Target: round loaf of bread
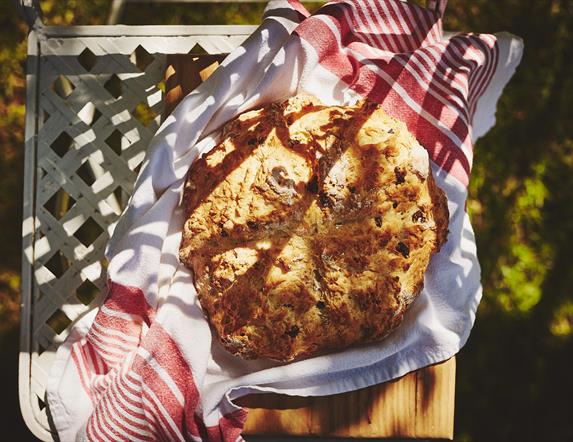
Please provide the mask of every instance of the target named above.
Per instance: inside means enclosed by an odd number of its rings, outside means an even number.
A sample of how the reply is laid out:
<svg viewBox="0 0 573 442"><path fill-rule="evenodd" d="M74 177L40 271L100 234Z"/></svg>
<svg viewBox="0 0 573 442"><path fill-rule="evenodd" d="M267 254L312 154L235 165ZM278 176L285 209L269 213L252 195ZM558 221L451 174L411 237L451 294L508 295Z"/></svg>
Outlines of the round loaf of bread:
<svg viewBox="0 0 573 442"><path fill-rule="evenodd" d="M222 142L191 166L184 190L186 217L180 251L180 260L193 271L196 289L204 312L226 349L243 359L266 358L284 361L381 339L399 325L406 310L422 290L425 272L431 257L446 241L449 216L445 196L433 180L427 153L402 123L391 117L376 103L363 101L351 106L325 106L313 97L297 96L288 100L242 114L224 127Z"/></svg>

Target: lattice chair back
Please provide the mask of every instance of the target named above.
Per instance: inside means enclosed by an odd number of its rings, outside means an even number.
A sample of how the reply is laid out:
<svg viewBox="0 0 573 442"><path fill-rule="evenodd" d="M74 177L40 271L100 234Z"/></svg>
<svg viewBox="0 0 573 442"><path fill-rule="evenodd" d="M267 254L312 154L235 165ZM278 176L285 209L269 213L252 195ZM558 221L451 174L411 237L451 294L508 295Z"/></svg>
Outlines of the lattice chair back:
<svg viewBox="0 0 573 442"><path fill-rule="evenodd" d="M58 345L64 341L73 322L97 305L106 286L104 249L116 222L127 201L150 139L158 128L163 108L165 62L168 54L196 53L199 59L207 54L226 54L240 44L254 30L254 26L95 26L59 27L43 26L31 1L25 0L22 5L32 27L28 40L27 89L23 238L21 343L19 384L21 409L27 426L41 440L52 440L44 402L48 373Z"/></svg>

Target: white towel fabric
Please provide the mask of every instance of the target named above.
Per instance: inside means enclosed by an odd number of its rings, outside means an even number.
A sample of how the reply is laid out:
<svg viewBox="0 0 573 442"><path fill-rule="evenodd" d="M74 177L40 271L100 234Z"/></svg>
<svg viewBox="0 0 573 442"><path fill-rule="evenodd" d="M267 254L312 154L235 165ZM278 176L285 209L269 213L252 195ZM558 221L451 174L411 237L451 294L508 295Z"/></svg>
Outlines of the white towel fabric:
<svg viewBox="0 0 573 442"><path fill-rule="evenodd" d="M293 395L329 395L370 386L451 357L466 343L481 295L480 274L473 233L465 208L473 143L493 125L496 102L521 59L522 42L509 34L469 34L443 35L441 17L446 1L433 1L430 10L395 0L336 0L311 16L297 0L280 0L269 2L262 24L246 42L231 53L213 75L187 97L166 120L154 138L131 199L114 232L107 251L109 292L103 305L78 321L64 344L59 349L49 378L48 405L61 440L239 440L246 413L231 401L248 393L275 392ZM183 219L180 204L185 176L194 159L217 144L220 126L242 112L298 93L310 93L328 104L347 104L366 96L382 104L385 110L404 122L430 154L436 183L447 193L450 218L448 242L430 262L423 291L406 315L403 324L385 341L286 364L263 360L245 361L228 354L214 338L196 297L191 274L177 259Z"/></svg>

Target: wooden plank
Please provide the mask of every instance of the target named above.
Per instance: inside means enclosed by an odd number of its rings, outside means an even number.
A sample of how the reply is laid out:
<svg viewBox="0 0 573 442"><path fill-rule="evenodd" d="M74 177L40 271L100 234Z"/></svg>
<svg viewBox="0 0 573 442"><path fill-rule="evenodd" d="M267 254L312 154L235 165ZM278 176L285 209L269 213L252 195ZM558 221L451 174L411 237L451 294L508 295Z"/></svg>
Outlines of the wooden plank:
<svg viewBox="0 0 573 442"><path fill-rule="evenodd" d="M190 54L179 56L168 56L165 77L166 88L165 92L164 107L165 116L169 114L181 100L185 96L199 85L203 81L211 75L225 57L225 55L197 55Z"/></svg>
<svg viewBox="0 0 573 442"><path fill-rule="evenodd" d="M236 402L250 411L243 433L247 435L282 436L307 436L369 438L436 438L453 439L455 384L455 357L447 361L426 367L389 382L342 394L318 397L297 397L274 394L249 395ZM170 113L180 100L210 75L217 67L222 57L214 56L173 55L167 57L165 109Z"/></svg>
<svg viewBox="0 0 573 442"><path fill-rule="evenodd" d="M371 438L391 437L396 438L453 438L453 420L455 381L455 357L445 362L427 367L408 374L396 380L354 391L331 396L313 397L292 397L274 394L251 395L240 399L236 402L250 410L243 434L273 436L285 435L296 436L317 436Z"/></svg>

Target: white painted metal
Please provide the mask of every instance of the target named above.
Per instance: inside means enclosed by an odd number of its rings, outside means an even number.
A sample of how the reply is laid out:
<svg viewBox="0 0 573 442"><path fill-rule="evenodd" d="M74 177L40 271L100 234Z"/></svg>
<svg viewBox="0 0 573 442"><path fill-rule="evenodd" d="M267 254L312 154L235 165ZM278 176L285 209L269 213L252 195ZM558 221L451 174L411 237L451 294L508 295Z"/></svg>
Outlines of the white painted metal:
<svg viewBox="0 0 573 442"><path fill-rule="evenodd" d="M107 36L114 37L122 36L139 37L173 37L180 36L184 37L199 36L246 36L253 32L257 27L256 25L209 25L177 26L139 25L135 26L127 25L104 25L100 26L44 26L42 29L42 35L48 38L65 37L103 37Z"/></svg>
<svg viewBox="0 0 573 442"><path fill-rule="evenodd" d="M186 54L198 45L210 54L229 53L253 32L255 26L94 26L60 27L43 26L30 33L28 42L27 109L26 123L22 282L22 313L19 385L21 411L30 430L41 440L52 440L44 403L47 376L58 346L66 337L72 324L101 301L100 293L91 299L88 295L105 291L104 247L131 190L149 141L157 128L162 108L162 82L167 54Z"/></svg>

